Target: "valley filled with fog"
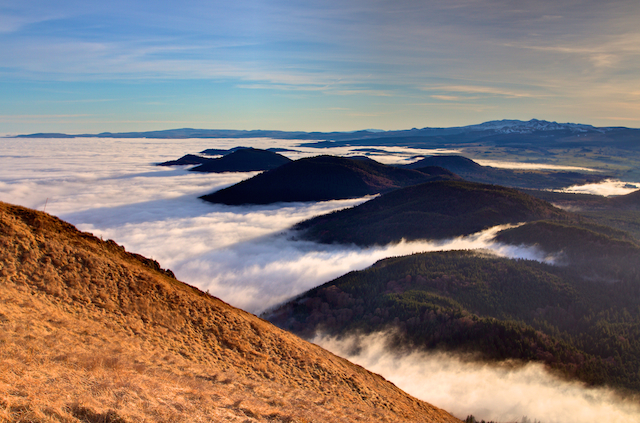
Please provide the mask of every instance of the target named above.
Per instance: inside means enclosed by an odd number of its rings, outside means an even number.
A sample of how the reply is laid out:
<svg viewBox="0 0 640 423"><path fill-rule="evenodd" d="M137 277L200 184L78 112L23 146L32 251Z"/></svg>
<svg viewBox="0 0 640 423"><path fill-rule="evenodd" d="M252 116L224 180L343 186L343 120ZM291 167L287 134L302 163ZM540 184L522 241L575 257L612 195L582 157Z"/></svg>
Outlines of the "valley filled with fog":
<svg viewBox="0 0 640 423"><path fill-rule="evenodd" d="M213 174L190 172L184 167L158 167L154 164L210 148L231 148L239 145L260 148L282 148L294 150L280 153L293 159L321 154L358 155L363 153L348 147L321 150L298 147L296 140L248 139L106 139L102 138L32 139L4 139L0 145L0 200L46 211L104 239L113 239L127 249L158 261L162 267L171 269L179 279L245 310L258 314L312 288L353 270L363 269L384 258L428 251L481 248L503 257L529 259L553 263L555 259L536 249L503 245L491 240L500 227L492 228L476 234L447 240L406 242L389 246L364 248L346 245L327 245L295 239L289 228L296 223L317 215L360 204L372 197L311 203L283 203L261 206L228 206L203 202L199 197L253 176L258 172ZM636 405L618 399L613 392L602 389L586 389L576 383L559 382L539 366L479 365L451 355L410 352L400 357L384 350L384 335L361 338L361 349L349 347L350 338L338 340L320 337L316 340L320 345L382 375L412 395L446 409L463 419L468 413L480 418L502 421L517 419L524 415L547 422L631 421L640 411ZM426 150L392 147L378 151L370 157L383 163L409 163L421 155L458 153L454 150ZM587 192L608 195L632 192L634 181L612 181L567 189L568 192ZM516 167L518 163L508 163L504 167Z"/></svg>

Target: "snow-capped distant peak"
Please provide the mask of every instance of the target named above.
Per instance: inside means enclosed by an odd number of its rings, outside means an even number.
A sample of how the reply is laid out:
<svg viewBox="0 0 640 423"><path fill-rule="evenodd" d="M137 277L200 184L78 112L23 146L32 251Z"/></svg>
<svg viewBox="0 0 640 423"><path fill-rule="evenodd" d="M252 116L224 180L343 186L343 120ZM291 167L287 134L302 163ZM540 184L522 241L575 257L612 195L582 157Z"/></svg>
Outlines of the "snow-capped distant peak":
<svg viewBox="0 0 640 423"><path fill-rule="evenodd" d="M530 133L534 131L546 131L569 130L573 132L581 132L600 131L600 129L589 125L569 123L561 123L545 121L545 120L532 119L528 121L510 120L503 120L491 121L476 125L465 126L466 129L479 131L488 130L492 130L501 133Z"/></svg>

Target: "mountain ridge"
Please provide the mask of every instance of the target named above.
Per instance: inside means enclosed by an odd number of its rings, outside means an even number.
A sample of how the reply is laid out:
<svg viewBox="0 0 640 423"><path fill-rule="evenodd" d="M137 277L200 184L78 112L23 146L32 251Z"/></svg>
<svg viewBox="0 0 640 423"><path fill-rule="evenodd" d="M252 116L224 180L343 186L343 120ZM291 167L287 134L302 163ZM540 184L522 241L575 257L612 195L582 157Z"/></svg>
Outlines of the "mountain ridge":
<svg viewBox="0 0 640 423"><path fill-rule="evenodd" d="M341 210L300 222L294 227L302 238L324 243L354 243L361 246L380 245L399 242L403 239L409 241L421 239L440 239L472 234L496 225L513 224L525 221L556 218L561 219L571 219L570 214L554 207L550 204L510 188L464 181L434 181L395 190L352 208Z"/></svg>
<svg viewBox="0 0 640 423"><path fill-rule="evenodd" d="M423 172L384 165L368 158L355 159L324 155L296 160L238 183L232 186L200 197L206 201L230 205L253 204L268 204L278 202L313 201L322 201L351 198L356 198L388 191L397 188L430 180L455 179L459 177L444 169L433 167L423 169Z"/></svg>
<svg viewBox="0 0 640 423"><path fill-rule="evenodd" d="M184 128L150 131L113 133L107 132L91 134L40 133L17 135L11 138L62 138L85 137L110 138L261 138L304 139L354 139L385 136L434 135L443 135L457 133L467 130L477 131L490 130L506 133L529 133L533 131L568 130L582 133L592 131L602 132L637 128L615 127L596 127L591 125L570 123L560 123L534 119L527 121L505 119L484 122L484 123L452 127L430 127L383 131L379 130L367 130L327 132L286 131L270 130L233 130Z"/></svg>

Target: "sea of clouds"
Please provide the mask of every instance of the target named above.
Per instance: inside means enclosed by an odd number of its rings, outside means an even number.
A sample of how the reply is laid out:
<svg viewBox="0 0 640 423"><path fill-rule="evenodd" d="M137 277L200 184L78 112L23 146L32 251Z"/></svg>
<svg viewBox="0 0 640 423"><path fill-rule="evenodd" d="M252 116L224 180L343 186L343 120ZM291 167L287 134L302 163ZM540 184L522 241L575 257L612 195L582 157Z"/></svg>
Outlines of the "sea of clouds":
<svg viewBox="0 0 640 423"><path fill-rule="evenodd" d="M206 203L198 197L253 176L257 172L212 174L190 172L184 167L159 167L154 164L211 148L230 148L240 145L261 148L277 147L295 149L284 154L294 159L321 154L362 155L361 151L344 147L320 150L296 147L297 142L266 139L191 139L183 140L78 138L74 139L0 139L0 200L46 211L102 238L114 240L129 250L158 260L163 267L172 269L180 280L205 290L231 304L255 313L259 313L309 289L353 270L363 269L383 258L426 251L481 248L501 256L553 262L552 258L533 248L500 245L491 241L499 226L474 235L447 240L408 242L383 247L361 248L354 246L323 245L307 241L296 240L289 228L296 223L314 216L362 203L370 198L311 203L285 203L262 206L229 206ZM360 363L384 375L422 399L428 399L412 388L417 383L424 385L433 377L427 359L414 360L416 368L380 367L384 361L367 361ZM481 409L497 410L496 402L478 395L479 389L474 383L457 388L456 394L467 399L463 408L455 408L443 397L428 400L465 418L467 411L482 416ZM427 151L414 149L390 148L375 152L372 158L385 163L402 163L414 161L427 154L452 154L452 150ZM460 372L454 363L439 373L438 382L456 382ZM532 413L520 402L509 401L518 413L553 421L547 414ZM553 400L562 405L558 392L526 391L533 395L553 395ZM321 341L332 350L345 353L337 342ZM414 383L409 383L403 375L407 369L414 374ZM494 379L503 374L483 367ZM383 357L381 350L374 350L377 357Z"/></svg>
<svg viewBox="0 0 640 423"><path fill-rule="evenodd" d="M566 381L552 375L540 364L534 363L524 364L513 362L485 363L457 354L418 351L396 352L387 347L389 334L384 332L365 335L354 335L336 338L319 335L314 339L315 343L349 360L385 377L411 395L436 405L463 419L471 413L478 419L500 422L522 421L523 416L546 423L626 423L638 421L640 414L638 399L622 398L612 390L604 388L590 388L580 383Z"/></svg>

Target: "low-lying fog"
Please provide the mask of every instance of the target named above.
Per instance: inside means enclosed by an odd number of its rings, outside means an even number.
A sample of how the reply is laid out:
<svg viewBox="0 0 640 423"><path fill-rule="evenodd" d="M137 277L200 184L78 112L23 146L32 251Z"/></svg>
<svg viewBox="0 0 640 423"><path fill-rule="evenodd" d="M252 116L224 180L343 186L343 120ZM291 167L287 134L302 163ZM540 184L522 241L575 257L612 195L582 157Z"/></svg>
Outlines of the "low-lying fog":
<svg viewBox="0 0 640 423"><path fill-rule="evenodd" d="M365 249L352 246L332 246L293 240L288 230L293 224L319 214L362 203L368 198L316 203L294 203L263 206L224 206L202 202L197 197L250 177L256 173L205 174L189 172L183 168L162 168L152 164L210 148L229 148L240 145L262 148L276 147L297 149L294 153L284 153L292 158L321 154L361 154L349 148L316 150L295 147L295 141L229 139L221 140L194 139L182 140L80 138L76 139L0 139L0 200L47 211L105 239L113 239L130 250L158 260L163 267L172 269L179 279L211 293L236 306L258 313L306 290L353 270L365 268L382 258L424 251L483 248L507 257L519 257L553 262L535 249L503 246L490 241L499 227L466 237L436 242L415 242ZM432 357L412 355L399 361L380 350L373 341L372 346L354 359L372 370L382 373L402 388L464 418L470 412L481 418L516 418L525 415L545 421L592 421L552 418L554 411L575 409L590 394L596 399L598 414L607 403L616 412L625 413L623 405L609 401L607 397L572 385L572 394L561 399L559 387L528 375L547 375L542 369L534 366L517 373L485 368L476 370L450 356L446 365ZM395 148L376 152L375 159L387 163L415 160L415 156L429 153L422 150ZM337 353L346 353L341 343L325 340L324 344ZM548 412L534 412L537 404L551 404ZM433 385L429 398L423 395Z"/></svg>
<svg viewBox="0 0 640 423"><path fill-rule="evenodd" d="M627 182L611 179L607 179L601 182L582 185L575 185L557 191L571 193L590 194L608 196L625 195L638 190L640 188L640 184L633 182Z"/></svg>
<svg viewBox="0 0 640 423"><path fill-rule="evenodd" d="M288 227L316 215L359 204L369 198L313 203L289 203L261 206L230 206L207 203L197 197L257 174L242 173L203 174L175 168L157 167L153 163L200 151L213 144L211 140L122 140L100 139L40 140L26 139L7 141L25 144L19 149L16 145L11 166L3 166L0 172L0 199L50 212L74 224L80 229L124 245L127 249L158 260L161 265L174 271L179 279L209 292L238 307L257 313L352 270L366 268L382 258L426 251L484 248L505 256L544 259L538 251L497 245L490 241L499 227L468 237L442 241L401 243L397 245L364 249L353 246L332 246L303 241L292 241ZM274 140L216 140L216 146L230 147L258 141L261 147L274 146ZM388 161L400 154L413 155L416 151L395 148ZM340 148L343 155L348 149Z"/></svg>
<svg viewBox="0 0 640 423"><path fill-rule="evenodd" d="M564 381L550 374L539 364L516 365L512 362L499 364L483 364L466 357L451 354L418 352L396 353L387 348L387 336L384 332L363 336L348 336L341 339L317 336L314 342L327 349L386 378L411 395L436 405L463 419L470 413L479 419L507 422L521 421L523 416L546 423L626 423L639 421L640 406L637 402L622 399L612 391L604 388L587 388L581 384Z"/></svg>

